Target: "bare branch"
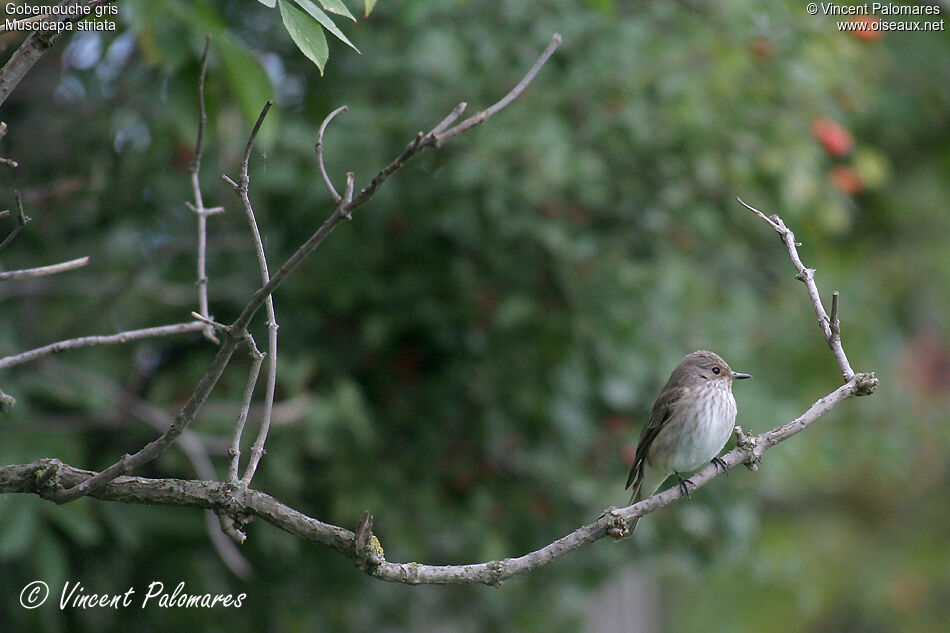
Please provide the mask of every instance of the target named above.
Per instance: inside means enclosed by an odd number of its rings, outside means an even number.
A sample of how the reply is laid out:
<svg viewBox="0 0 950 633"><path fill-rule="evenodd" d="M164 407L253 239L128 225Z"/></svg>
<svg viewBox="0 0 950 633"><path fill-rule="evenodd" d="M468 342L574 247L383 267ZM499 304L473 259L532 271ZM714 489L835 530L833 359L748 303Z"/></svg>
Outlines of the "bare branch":
<svg viewBox="0 0 950 633"><path fill-rule="evenodd" d="M118 344L149 338L175 335L198 331L204 327L203 323L191 322L122 332L114 335L98 336L89 336L61 341L12 356L0 358L0 370L19 365L46 356L69 350L99 345Z"/></svg>
<svg viewBox="0 0 950 633"><path fill-rule="evenodd" d="M15 280L19 280L49 275L70 271L84 266L88 264L90 260L90 256L86 256L57 264L28 269L0 272L0 281Z"/></svg>
<svg viewBox="0 0 950 633"><path fill-rule="evenodd" d="M319 128L317 140L315 146L316 159L322 179L332 198L335 203L339 203L341 198L335 189L326 171L323 154L323 139L325 131L328 125L337 114L348 110L348 106L344 105L332 111L323 121Z"/></svg>
<svg viewBox="0 0 950 633"><path fill-rule="evenodd" d="M342 551L349 549L354 535L351 531L321 522L284 505L269 495L258 491L237 489L227 483L173 479L150 479L139 477L124 476L116 478L89 492L90 497L129 503L143 503L212 509L228 514L243 512L261 517L291 533ZM83 483L94 479L94 472L74 468L54 459L43 459L31 464L0 466L0 493L34 492L57 502L62 498L56 491L63 487L79 488Z"/></svg>
<svg viewBox="0 0 950 633"><path fill-rule="evenodd" d="M836 336L832 329L832 320L824 309L814 277L815 270L805 267L798 253L797 248L800 244L796 242L794 234L784 223L778 215L767 216L757 209L745 203L741 198L737 198L739 203L754 213L770 225L780 236L788 251L793 264L797 271L796 278L805 283L809 295L823 335L837 362L845 382L851 381L854 376L854 372L851 367L841 344L840 336ZM837 293L834 294L833 303L837 306Z"/></svg>
<svg viewBox="0 0 950 633"><path fill-rule="evenodd" d="M333 548L350 557L359 568L381 580L410 584L456 584L479 583L496 586L508 579L546 565L585 545L615 534L624 534L626 524L672 503L683 496L680 486L676 485L626 508L607 510L595 521L579 528L543 547L519 557L462 565L431 565L385 561L383 547L372 533L372 514L364 513L356 533L306 516L264 493L251 489L235 490L231 485L213 482L122 477L90 493L93 497L124 502L210 508L222 513L255 515L290 533ZM872 374L858 374L850 381L816 402L798 418L763 434L748 437L721 458L726 470L711 464L690 476L695 488L700 488L716 477L740 464L759 460L765 451L802 430L843 400L873 390L877 383ZM46 480L57 480L63 485L72 485L93 473L67 466L56 460L41 460L31 464L0 467L0 492L26 492L57 500L59 496L54 488L37 487L35 482L51 469L56 472Z"/></svg>
<svg viewBox="0 0 950 633"><path fill-rule="evenodd" d="M189 208L197 215L197 281L199 305L198 313L205 318L210 318L208 298L208 280L206 272L207 230L207 216L218 209L224 210L219 207L213 210L208 210L204 206L199 177L205 127L207 122L207 116L204 93L206 72L211 40L211 35L207 34L204 49L202 54L198 86L199 117L196 144L194 155L190 168L191 181L194 199L194 205L188 204ZM220 343L214 334L214 328L210 325L202 330L205 337L216 344Z"/></svg>

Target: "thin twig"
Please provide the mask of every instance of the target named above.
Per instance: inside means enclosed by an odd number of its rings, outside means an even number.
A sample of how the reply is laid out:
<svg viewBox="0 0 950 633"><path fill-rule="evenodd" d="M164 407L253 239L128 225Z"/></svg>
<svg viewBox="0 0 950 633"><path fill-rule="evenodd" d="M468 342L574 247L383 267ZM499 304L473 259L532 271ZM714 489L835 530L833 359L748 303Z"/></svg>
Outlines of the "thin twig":
<svg viewBox="0 0 950 633"><path fill-rule="evenodd" d="M273 100L269 99L265 104L253 128L246 145L243 157L241 171L241 178L242 184L248 184L248 169L251 151L257 135L262 124L270 108L273 104Z"/></svg>
<svg viewBox="0 0 950 633"><path fill-rule="evenodd" d="M198 84L199 106L199 123L197 133L196 146L191 168L192 173L199 173L202 153L204 129L207 123L207 117L204 92L208 58L210 49L211 39L211 34L207 34L203 51L201 58L199 79Z"/></svg>
<svg viewBox="0 0 950 633"><path fill-rule="evenodd" d="M1 250L8 246L16 236L32 219L28 216L25 213L22 202L22 197L19 189L15 189L14 193L18 209L17 221L17 225L0 244L0 250ZM5 129L5 124L3 124Z"/></svg>
<svg viewBox="0 0 950 633"><path fill-rule="evenodd" d="M344 197L344 201L348 202L352 202L353 197L355 180L355 176L354 172L346 172L346 185Z"/></svg>
<svg viewBox="0 0 950 633"><path fill-rule="evenodd" d="M461 102L438 124L430 131L430 134L435 135L439 135L444 131L463 114L467 106L467 102Z"/></svg>
<svg viewBox="0 0 950 633"><path fill-rule="evenodd" d="M246 339L249 347L249 354L252 362L242 400L238 418L233 431L229 455L229 482L238 483L240 458L240 444L251 403L262 363L265 356L257 347L253 338L248 334Z"/></svg>
<svg viewBox="0 0 950 633"><path fill-rule="evenodd" d="M319 127L318 136L315 146L315 151L316 159L322 179L332 198L334 203L338 203L341 198L335 189L327 173L325 166L323 152L323 139L326 128L336 115L349 109L344 104L328 114Z"/></svg>
<svg viewBox="0 0 950 633"><path fill-rule="evenodd" d="M223 211L222 206L208 211L204 206L199 177L205 127L207 123L207 116L204 91L207 65L212 35L207 34L201 60L198 88L199 116L196 144L193 159L189 169L195 203L187 205L197 216L197 281L199 305L198 313L203 317L210 319L208 296L208 278L206 272L207 229L207 216L219 210ZM203 331L205 338L217 344L221 343L214 334L214 327L208 326Z"/></svg>
<svg viewBox="0 0 950 633"><path fill-rule="evenodd" d="M830 327L833 335L840 338L840 324L838 316L838 311L839 291L833 291L832 298L832 305L830 319Z"/></svg>
<svg viewBox="0 0 950 633"><path fill-rule="evenodd" d="M487 109L476 114L443 133L437 134L437 143L440 144L464 131L480 124L507 106L521 95L560 44L561 40L560 34L555 34L547 47L529 71L515 87L500 100Z"/></svg>
<svg viewBox="0 0 950 633"><path fill-rule="evenodd" d="M195 311L191 311L191 316L197 320L200 321L213 329L225 332L229 332L231 330L231 326L223 324L213 320L212 318L206 317L201 315Z"/></svg>
<svg viewBox="0 0 950 633"><path fill-rule="evenodd" d="M69 350L99 345L118 344L149 338L175 335L202 330L204 324L197 322L190 322L128 331L112 335L98 336L89 336L65 340L54 343L22 353L0 359L0 370L19 365L46 356Z"/></svg>
<svg viewBox="0 0 950 633"><path fill-rule="evenodd" d="M0 272L0 281L15 280L20 280L61 273L76 269L84 266L88 264L90 260L89 255L76 259L56 264L29 269L23 269L11 271Z"/></svg>
<svg viewBox="0 0 950 633"><path fill-rule="evenodd" d="M805 283L809 295L823 335L837 362L845 382L849 382L854 376L854 372L851 367L840 341L840 337L836 337L832 331L830 318L824 309L814 277L815 270L806 267L799 256L794 234L784 223L778 215L767 216L757 209L737 198L738 202L743 206L754 213L770 225L780 236L787 249L793 264L797 272L796 278Z"/></svg>

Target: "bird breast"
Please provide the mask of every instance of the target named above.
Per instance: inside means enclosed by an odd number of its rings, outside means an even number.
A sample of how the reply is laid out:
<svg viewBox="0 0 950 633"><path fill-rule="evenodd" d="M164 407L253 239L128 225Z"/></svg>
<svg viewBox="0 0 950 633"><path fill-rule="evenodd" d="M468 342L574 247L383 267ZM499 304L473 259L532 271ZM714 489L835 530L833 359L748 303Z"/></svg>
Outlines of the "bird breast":
<svg viewBox="0 0 950 633"><path fill-rule="evenodd" d="M737 411L735 400L728 385L719 386L712 383L690 390L657 435L649 451L648 460L652 466L669 471L692 471L706 464L722 450L733 430Z"/></svg>

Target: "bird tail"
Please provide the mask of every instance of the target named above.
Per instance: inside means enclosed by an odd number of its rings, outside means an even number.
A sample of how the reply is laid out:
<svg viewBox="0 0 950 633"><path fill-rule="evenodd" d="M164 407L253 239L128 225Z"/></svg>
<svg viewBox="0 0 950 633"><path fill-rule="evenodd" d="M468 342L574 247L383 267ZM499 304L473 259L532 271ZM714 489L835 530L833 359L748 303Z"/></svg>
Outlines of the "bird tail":
<svg viewBox="0 0 950 633"><path fill-rule="evenodd" d="M643 468L639 470L631 481L632 489L632 494L628 505L632 505L653 495L669 474L656 471L651 468L648 464L644 464ZM628 521L628 527L632 533L639 519L638 517Z"/></svg>
<svg viewBox="0 0 950 633"><path fill-rule="evenodd" d="M643 476L642 478L642 470L632 482L632 493L628 505L632 505L643 499L641 495ZM631 534L634 530L639 520L639 516L627 522L627 525Z"/></svg>
<svg viewBox="0 0 950 633"><path fill-rule="evenodd" d="M632 505L642 499L640 496L641 486L641 482L638 477L638 480L633 483L632 493L628 505Z"/></svg>

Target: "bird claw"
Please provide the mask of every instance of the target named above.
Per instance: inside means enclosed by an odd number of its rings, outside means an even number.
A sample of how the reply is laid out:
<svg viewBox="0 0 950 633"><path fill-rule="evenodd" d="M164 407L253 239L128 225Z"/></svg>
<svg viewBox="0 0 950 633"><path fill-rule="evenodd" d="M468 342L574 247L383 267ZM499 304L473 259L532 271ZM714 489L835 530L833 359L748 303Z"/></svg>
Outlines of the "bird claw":
<svg viewBox="0 0 950 633"><path fill-rule="evenodd" d="M695 488L696 484L687 478L683 478L679 473L674 473L679 481L679 488L682 494L686 496L691 500L691 498L688 486L690 485Z"/></svg>
<svg viewBox="0 0 950 633"><path fill-rule="evenodd" d="M718 468L716 469L721 469L724 474L728 474L728 469L726 464L724 460L717 456L710 461Z"/></svg>

